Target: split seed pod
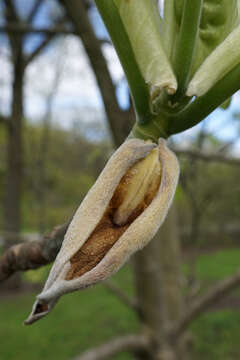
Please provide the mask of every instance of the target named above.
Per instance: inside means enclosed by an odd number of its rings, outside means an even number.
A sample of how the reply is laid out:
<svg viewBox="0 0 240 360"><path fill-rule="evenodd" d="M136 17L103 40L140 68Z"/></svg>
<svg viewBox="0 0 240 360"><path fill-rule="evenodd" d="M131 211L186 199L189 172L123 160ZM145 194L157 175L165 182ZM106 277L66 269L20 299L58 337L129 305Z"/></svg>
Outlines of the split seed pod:
<svg viewBox="0 0 240 360"><path fill-rule="evenodd" d="M60 251L51 270L50 274L42 292L38 295L31 314L24 324L30 324L44 316L53 308L61 295L90 286L106 279L117 271L128 259L132 254L146 245L156 233L164 220L172 201L177 185L179 173L179 165L176 157L167 147L164 139L160 139L159 145L138 139L130 139L125 142L112 156L96 182L87 195L78 209L68 229Z"/></svg>

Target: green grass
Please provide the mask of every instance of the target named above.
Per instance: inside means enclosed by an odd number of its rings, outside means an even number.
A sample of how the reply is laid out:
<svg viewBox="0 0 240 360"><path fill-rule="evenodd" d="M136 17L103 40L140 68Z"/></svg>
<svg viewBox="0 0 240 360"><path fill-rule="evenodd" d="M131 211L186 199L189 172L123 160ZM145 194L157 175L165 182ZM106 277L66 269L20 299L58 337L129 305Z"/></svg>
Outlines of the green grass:
<svg viewBox="0 0 240 360"><path fill-rule="evenodd" d="M212 281L220 280L225 277L234 274L240 267L240 249L230 249L226 250L220 250L213 254L208 254L200 256L197 262L197 275L200 279Z"/></svg>
<svg viewBox="0 0 240 360"><path fill-rule="evenodd" d="M209 313L203 316L193 324L191 328L194 336L193 359L196 360L239 360L240 358L239 336L240 328L240 311L236 311L224 310L226 311L221 311Z"/></svg>
<svg viewBox="0 0 240 360"><path fill-rule="evenodd" d="M0 337L1 341L0 350L0 360L47 360L54 359L63 360L70 359L92 346L96 346L108 340L117 335L121 335L138 330L138 322L134 313L123 304L112 294L101 285L98 286L84 291L78 292L62 297L50 316L43 319L37 323L27 327L22 325L23 321L27 316L32 306L34 298L36 294L25 295L19 296L15 299L7 299L1 300L0 315ZM118 275L116 281L120 283L124 282L126 289L131 287L131 272L125 267ZM112 358L118 360L127 360L132 358L127 354L122 354Z"/></svg>
<svg viewBox="0 0 240 360"><path fill-rule="evenodd" d="M203 315L192 324L191 329L194 337L193 356L194 360L236 360L240 359L239 335L240 331L240 311L235 311L226 310L222 311L209 312ZM220 250L215 253L205 254L200 256L197 261L196 270L196 275L201 281L204 291L210 285L234 274L240 267L240 249L234 249ZM235 292L239 294L239 290Z"/></svg>
<svg viewBox="0 0 240 360"><path fill-rule="evenodd" d="M25 294L15 298L1 299L0 314L0 360L48 360L53 359L66 360L71 359L85 350L109 340L115 336L137 331L139 327L138 319L132 311L101 285L62 297L56 307L49 316L29 327L24 327L22 323L29 313L36 294ZM239 334L240 330L240 311L233 311L227 310L208 313L204 315L192 324L191 329L194 338L193 355L193 360L240 360ZM220 251L214 254L202 255L197 262L197 273L203 282L214 282L232 274L240 267L240 249ZM115 276L114 281L126 291L133 296L133 283L132 274L128 265ZM25 274L25 278L32 281L37 281L45 279L48 271L44 268L37 271L32 271ZM111 358L115 360L131 360L131 356L127 354L122 354Z"/></svg>

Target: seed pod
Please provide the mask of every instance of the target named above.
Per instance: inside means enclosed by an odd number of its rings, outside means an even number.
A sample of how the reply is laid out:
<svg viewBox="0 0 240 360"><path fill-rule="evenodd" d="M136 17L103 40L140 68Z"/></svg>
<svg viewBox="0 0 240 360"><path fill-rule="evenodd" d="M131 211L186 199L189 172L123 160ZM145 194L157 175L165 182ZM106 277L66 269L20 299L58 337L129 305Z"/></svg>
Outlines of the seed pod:
<svg viewBox="0 0 240 360"><path fill-rule="evenodd" d="M167 147L163 138L159 142L159 147L155 144L141 140L132 139L126 141L112 156L105 168L77 211L70 225L59 253L52 268L48 279L41 294L38 295L31 314L24 324L30 324L44 316L53 308L61 295L90 286L104 280L116 272L128 259L133 253L142 248L151 240L164 220L174 196L179 174L179 166L176 157Z"/></svg>

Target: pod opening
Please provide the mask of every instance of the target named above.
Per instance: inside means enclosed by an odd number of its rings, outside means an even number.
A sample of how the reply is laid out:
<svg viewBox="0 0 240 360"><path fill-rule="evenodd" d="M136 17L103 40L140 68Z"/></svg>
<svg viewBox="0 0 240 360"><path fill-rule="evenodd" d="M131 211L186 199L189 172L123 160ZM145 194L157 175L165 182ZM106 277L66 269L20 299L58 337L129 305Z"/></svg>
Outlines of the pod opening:
<svg viewBox="0 0 240 360"><path fill-rule="evenodd" d="M153 171L153 167L145 169L146 173L144 177L142 175L135 187L136 177L141 165L147 159L142 159L132 166L122 178L116 189L110 202L102 218L90 236L81 247L70 259L71 266L65 278L67 280L73 280L92 270L99 263L132 223L151 203L158 191L161 180L161 172L159 160L158 161L159 165L154 167L154 176L148 176ZM129 185L136 189L136 194L128 206L133 206L130 212L126 211L128 215L127 218L120 222L116 223L116 219L120 218L116 215L126 199L128 193ZM137 192L142 190L144 187L144 193L141 197ZM139 201L135 201L136 196L138 196ZM157 160L158 158L158 151L157 153Z"/></svg>

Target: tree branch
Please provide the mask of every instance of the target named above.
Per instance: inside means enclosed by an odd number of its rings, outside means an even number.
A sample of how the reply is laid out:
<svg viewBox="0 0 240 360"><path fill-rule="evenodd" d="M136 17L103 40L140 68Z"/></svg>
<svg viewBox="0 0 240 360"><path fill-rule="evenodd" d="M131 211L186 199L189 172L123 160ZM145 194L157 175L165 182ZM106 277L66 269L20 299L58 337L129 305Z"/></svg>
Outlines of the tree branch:
<svg viewBox="0 0 240 360"><path fill-rule="evenodd" d="M229 294L233 290L240 285L240 269L235 275L227 278L219 283L215 285L203 295L197 298L188 309L188 310L182 318L173 328L170 332L170 335L174 341L184 332L193 320L194 320L204 312L212 305L216 303L221 301L223 297Z"/></svg>
<svg viewBox="0 0 240 360"><path fill-rule="evenodd" d="M27 23L32 23L32 22L36 15L38 11L44 0L36 0L27 18Z"/></svg>
<svg viewBox="0 0 240 360"><path fill-rule="evenodd" d="M7 17L10 17L16 21L20 20L19 19L17 14L16 9L14 5L13 0L4 0L5 5L7 12Z"/></svg>
<svg viewBox="0 0 240 360"><path fill-rule="evenodd" d="M132 118L130 114L128 120L126 116L128 114L120 109L118 103L114 84L101 48L101 44L96 36L89 20L87 10L83 1L75 0L58 0L64 7L69 18L73 24L76 32L81 39L95 75L97 83L101 93L110 128L113 135L113 139L116 145L119 146L125 138L126 136L122 130L123 122L129 126L129 132L132 126L131 121Z"/></svg>
<svg viewBox="0 0 240 360"><path fill-rule="evenodd" d="M68 224L64 224L56 227L39 241L22 241L26 240L16 234L6 233L1 234L11 239L11 243L15 242L18 244L9 248L0 259L0 282L6 280L17 271L24 271L38 268L51 262L55 259L60 249ZM136 311L138 308L137 301L129 297L119 288L110 281L105 281L104 286L113 293L124 303ZM23 242L20 245L19 242Z"/></svg>
<svg viewBox="0 0 240 360"><path fill-rule="evenodd" d="M223 155L219 154L213 154L205 153L201 151L197 150L190 150L192 149L183 150L173 147L172 146L173 151L178 155L181 155L186 156L192 158L194 158L208 162L221 162L225 164L234 165L240 165L240 159L238 158L231 157L227 157Z"/></svg>
<svg viewBox="0 0 240 360"><path fill-rule="evenodd" d="M115 295L126 305L131 308L135 311L138 311L139 309L137 300L130 297L110 280L104 282L104 286Z"/></svg>
<svg viewBox="0 0 240 360"><path fill-rule="evenodd" d="M34 60L34 58L40 54L40 52L42 52L44 48L46 48L50 42L54 37L57 34L55 33L49 33L36 49L27 57L25 59L25 66L27 66L30 62ZM64 16L60 18L59 18L56 23L55 26L63 26L66 20Z"/></svg>
<svg viewBox="0 0 240 360"><path fill-rule="evenodd" d="M46 37L40 44L30 55L25 58L25 64L24 62L25 67L31 62L35 59L34 58L38 56L43 50L43 49L47 47L47 46L51 41L54 38L55 34L50 34L46 36Z"/></svg>
<svg viewBox="0 0 240 360"><path fill-rule="evenodd" d="M2 26L0 26L0 33L2 32L15 33L24 33L22 34L28 33L43 34L50 35L65 34L67 35L76 33L73 30L69 29L62 25L63 26L57 26L50 28L36 28L30 25L21 23L17 23L13 22L15 23L10 23L6 25Z"/></svg>
<svg viewBox="0 0 240 360"><path fill-rule="evenodd" d="M115 354L125 351L135 352L136 351L147 350L149 345L149 339L143 334L130 334L132 335L121 336L123 337L116 338L98 347L94 348L75 358L75 360L102 360L107 358L111 358Z"/></svg>
<svg viewBox="0 0 240 360"><path fill-rule="evenodd" d="M11 55L12 53L13 62L17 61L17 57L22 53L22 36L18 36L16 37L10 33L8 33L8 36L11 47ZM18 17L14 4L12 0L4 0L5 8L6 8L6 12L5 16L7 24L12 23L10 22L20 23L20 19Z"/></svg>
<svg viewBox="0 0 240 360"><path fill-rule="evenodd" d="M18 271L24 271L38 268L51 262L55 259L60 249L68 224L64 224L56 227L48 234L44 236L41 240L37 241L33 241L15 245L9 248L3 255L0 259L0 282L2 282Z"/></svg>
<svg viewBox="0 0 240 360"><path fill-rule="evenodd" d="M64 26L55 26L51 28L36 28L30 25L26 24L21 24L17 23L13 22L15 23L9 23L8 25L0 26L0 33L20 33L24 34L29 33L37 34L54 35L77 35L76 31L72 29L68 29ZM107 39L97 39L100 45L105 44L112 45L112 44L111 40Z"/></svg>

